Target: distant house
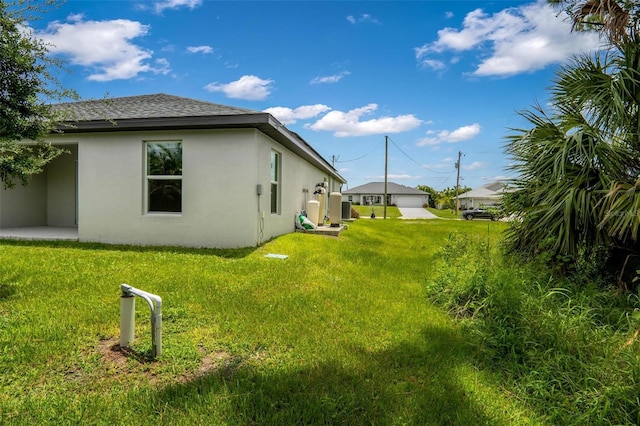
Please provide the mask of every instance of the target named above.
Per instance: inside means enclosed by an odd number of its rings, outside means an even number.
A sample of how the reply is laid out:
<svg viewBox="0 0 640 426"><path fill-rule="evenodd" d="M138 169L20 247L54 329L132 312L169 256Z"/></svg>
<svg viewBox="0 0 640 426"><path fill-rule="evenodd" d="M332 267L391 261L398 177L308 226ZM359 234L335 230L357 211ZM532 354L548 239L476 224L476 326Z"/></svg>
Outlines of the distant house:
<svg viewBox="0 0 640 426"><path fill-rule="evenodd" d="M387 182L387 205L394 205L398 207L421 207L429 202L429 194L423 191L395 183ZM342 200L352 202L353 204L370 205L384 205L384 195L385 193L384 182L373 182L342 191Z"/></svg>
<svg viewBox="0 0 640 426"><path fill-rule="evenodd" d="M483 186L464 193L458 196L461 209L469 209L482 206L495 205L500 203L502 195L506 189L506 184L502 181L494 181Z"/></svg>
<svg viewBox="0 0 640 426"><path fill-rule="evenodd" d="M295 230L294 215L305 208L306 201L317 184L327 182L327 192L339 191L346 180L300 136L289 130L268 113L226 106L164 94L157 94L61 104L54 106L70 115L62 133L51 134L48 141L69 151L51 163L27 185L0 191L0 233L9 228L40 227L63 227L76 229L79 241L142 245L166 245L227 248L255 246L272 238Z"/></svg>

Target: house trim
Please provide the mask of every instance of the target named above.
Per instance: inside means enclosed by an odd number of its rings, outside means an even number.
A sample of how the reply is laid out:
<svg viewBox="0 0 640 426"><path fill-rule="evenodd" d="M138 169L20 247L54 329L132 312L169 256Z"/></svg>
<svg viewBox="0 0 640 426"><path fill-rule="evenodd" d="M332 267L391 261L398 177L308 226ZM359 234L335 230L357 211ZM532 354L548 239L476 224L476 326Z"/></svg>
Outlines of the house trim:
<svg viewBox="0 0 640 426"><path fill-rule="evenodd" d="M66 121L57 128L55 132L61 132L65 134L84 133L91 133L159 130L224 129L241 129L254 128L269 136L297 155L314 164L340 182L347 182L326 160L297 134L289 130L269 113L247 113L249 114L223 115L217 116L211 115L203 116L136 118L129 119L105 120Z"/></svg>

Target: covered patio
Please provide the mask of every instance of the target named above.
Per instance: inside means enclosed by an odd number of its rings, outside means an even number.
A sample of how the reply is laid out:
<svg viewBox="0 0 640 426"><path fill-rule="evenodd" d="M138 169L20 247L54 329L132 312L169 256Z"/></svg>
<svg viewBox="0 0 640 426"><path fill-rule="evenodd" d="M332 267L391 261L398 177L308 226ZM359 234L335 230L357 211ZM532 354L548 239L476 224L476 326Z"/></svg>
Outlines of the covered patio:
<svg viewBox="0 0 640 426"><path fill-rule="evenodd" d="M52 240L73 241L78 241L78 227L61 227L39 226L34 226L32 227L21 227L0 229L0 239L25 240L41 240L48 241Z"/></svg>

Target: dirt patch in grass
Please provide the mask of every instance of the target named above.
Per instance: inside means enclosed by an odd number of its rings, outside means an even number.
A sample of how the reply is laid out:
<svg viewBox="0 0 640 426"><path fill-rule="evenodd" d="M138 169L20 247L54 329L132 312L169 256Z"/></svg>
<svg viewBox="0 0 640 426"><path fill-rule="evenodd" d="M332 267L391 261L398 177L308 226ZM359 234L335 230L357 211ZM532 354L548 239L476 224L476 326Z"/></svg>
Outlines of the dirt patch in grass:
<svg viewBox="0 0 640 426"><path fill-rule="evenodd" d="M194 371L186 373L176 379L177 383L186 383L197 380L209 375L221 375L226 378L229 378L239 367L243 362L242 358L221 350L210 353L206 353L205 348L200 348L200 352L202 355L202 359L199 367Z"/></svg>
<svg viewBox="0 0 640 426"><path fill-rule="evenodd" d="M98 345L98 350L105 365L105 366L126 367L127 358L131 357L133 352L129 349L120 347L115 338L110 338L112 339L101 340Z"/></svg>
<svg viewBox="0 0 640 426"><path fill-rule="evenodd" d="M157 361L150 358L145 354L137 352L129 348L120 347L116 338L112 338L99 341L97 348L102 364L100 376L105 377L113 377L117 375L119 379L143 378L153 384L157 384L169 380L173 383L188 383L210 375L219 375L228 379L242 365L245 360L226 351L220 350L209 353L203 348L199 349L202 357L198 367L172 378L161 376L158 371L163 365L162 359ZM139 362L132 364L131 358Z"/></svg>
<svg viewBox="0 0 640 426"><path fill-rule="evenodd" d="M118 342L118 338L111 338L98 341L96 349L100 357L101 365L94 373L95 378L101 378L116 379L117 381L130 380L140 380L147 381L152 384L158 384L159 378L157 372L158 368L154 367L157 361L151 358L145 353L141 353L126 347L121 347ZM135 363L131 363L130 360L135 360Z"/></svg>

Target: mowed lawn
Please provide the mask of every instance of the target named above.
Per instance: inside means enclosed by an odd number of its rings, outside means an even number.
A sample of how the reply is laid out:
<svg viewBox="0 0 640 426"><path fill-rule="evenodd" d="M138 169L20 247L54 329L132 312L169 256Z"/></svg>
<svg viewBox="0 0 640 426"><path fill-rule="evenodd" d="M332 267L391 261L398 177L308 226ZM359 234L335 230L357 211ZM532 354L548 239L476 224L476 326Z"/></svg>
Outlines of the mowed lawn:
<svg viewBox="0 0 640 426"><path fill-rule="evenodd" d="M499 222L434 220L361 220L352 223L339 238L297 233L283 236L255 249L227 250L189 250L165 248L142 248L62 243L0 242L0 424L203 424L254 424L277 425L308 424L489 424L493 425L534 424L537 419L493 377L473 362L476 348L452 320L426 300L424 286L439 246L451 232L462 232L471 244L489 241L496 247L505 225ZM136 340L130 351L118 350L120 283L126 283L163 297L163 355L157 360L150 360L149 307L138 298ZM268 253L287 254L287 259L265 258Z"/></svg>

